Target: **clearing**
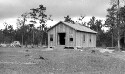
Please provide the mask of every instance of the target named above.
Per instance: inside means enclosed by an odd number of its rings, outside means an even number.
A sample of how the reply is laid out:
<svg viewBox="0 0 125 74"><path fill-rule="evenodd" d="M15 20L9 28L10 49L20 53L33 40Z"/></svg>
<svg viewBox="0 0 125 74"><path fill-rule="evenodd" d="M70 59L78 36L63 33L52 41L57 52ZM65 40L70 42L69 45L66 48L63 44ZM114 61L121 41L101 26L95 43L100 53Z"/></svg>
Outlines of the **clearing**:
<svg viewBox="0 0 125 74"><path fill-rule="evenodd" d="M24 48L0 48L0 74L125 74L125 53L123 52L115 52L111 53L105 52L106 53L101 53L95 49L97 49L98 48L90 49L82 49L82 51L78 50L71 49L61 50L63 49L48 50L41 48L30 48L32 49ZM92 51L95 50L94 52Z"/></svg>

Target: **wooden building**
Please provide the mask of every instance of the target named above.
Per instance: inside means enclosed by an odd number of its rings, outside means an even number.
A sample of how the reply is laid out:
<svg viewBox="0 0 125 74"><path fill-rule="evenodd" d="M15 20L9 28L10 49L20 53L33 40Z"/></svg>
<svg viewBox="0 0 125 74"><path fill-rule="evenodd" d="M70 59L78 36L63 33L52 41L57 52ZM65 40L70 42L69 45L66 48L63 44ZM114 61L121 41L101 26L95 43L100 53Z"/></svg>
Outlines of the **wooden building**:
<svg viewBox="0 0 125 74"><path fill-rule="evenodd" d="M96 47L96 33L98 33L94 31L89 28L88 28L84 26L82 26L78 24L73 24L61 21L59 22L53 26L48 30L48 47L52 48L53 47L75 47L73 48L81 47L79 48L84 47Z"/></svg>

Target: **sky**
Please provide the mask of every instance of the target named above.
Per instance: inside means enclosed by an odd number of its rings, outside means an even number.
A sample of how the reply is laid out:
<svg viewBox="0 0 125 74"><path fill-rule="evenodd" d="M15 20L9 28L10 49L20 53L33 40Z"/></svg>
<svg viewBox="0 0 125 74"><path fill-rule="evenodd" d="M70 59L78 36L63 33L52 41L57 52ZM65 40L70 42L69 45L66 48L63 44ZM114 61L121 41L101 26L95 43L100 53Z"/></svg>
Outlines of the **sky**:
<svg viewBox="0 0 125 74"><path fill-rule="evenodd" d="M84 15L86 16L84 20L85 21L89 21L90 17L94 16L98 18L99 19L100 19L104 20L106 16L107 12L106 9L109 8L110 2L110 0L0 0L0 29L3 28L4 28L3 23L6 22L9 24L13 25L16 29L16 19L22 14L26 12L29 12L31 8L36 8L41 4L42 4L46 7L47 11L46 9L46 14L51 15L52 15L52 19L55 21L50 21L49 20L48 25L51 26L58 22L58 21L62 21L64 20L64 16L68 15L72 18L81 17L79 16Z"/></svg>

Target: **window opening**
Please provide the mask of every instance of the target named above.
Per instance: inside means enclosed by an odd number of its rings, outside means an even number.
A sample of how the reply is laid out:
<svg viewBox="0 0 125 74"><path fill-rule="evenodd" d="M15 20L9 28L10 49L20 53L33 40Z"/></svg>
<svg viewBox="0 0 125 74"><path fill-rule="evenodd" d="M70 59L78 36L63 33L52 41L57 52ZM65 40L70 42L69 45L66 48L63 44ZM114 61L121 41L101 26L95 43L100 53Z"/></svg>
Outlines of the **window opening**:
<svg viewBox="0 0 125 74"><path fill-rule="evenodd" d="M73 38L70 38L70 41L73 41Z"/></svg>
<svg viewBox="0 0 125 74"><path fill-rule="evenodd" d="M90 35L90 43L91 41L91 33Z"/></svg>
<svg viewBox="0 0 125 74"><path fill-rule="evenodd" d="M50 41L53 41L53 34L51 34L50 37Z"/></svg>
<svg viewBox="0 0 125 74"><path fill-rule="evenodd" d="M85 42L85 33L83 36L83 42Z"/></svg>

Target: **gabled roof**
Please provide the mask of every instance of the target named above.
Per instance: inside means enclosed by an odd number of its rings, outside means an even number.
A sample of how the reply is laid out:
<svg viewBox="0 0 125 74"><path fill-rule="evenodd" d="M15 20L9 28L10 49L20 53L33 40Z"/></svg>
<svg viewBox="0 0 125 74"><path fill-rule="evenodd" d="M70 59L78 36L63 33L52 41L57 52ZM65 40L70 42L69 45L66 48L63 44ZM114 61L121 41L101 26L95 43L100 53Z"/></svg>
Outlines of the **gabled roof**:
<svg viewBox="0 0 125 74"><path fill-rule="evenodd" d="M59 22L55 25L51 27L48 31L60 23L62 23L78 31L86 32L93 33L98 33L95 31L91 30L91 29L84 26L78 24L74 24L61 21Z"/></svg>

